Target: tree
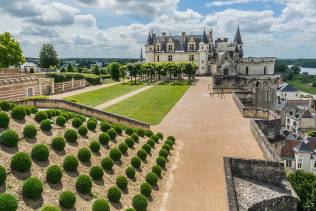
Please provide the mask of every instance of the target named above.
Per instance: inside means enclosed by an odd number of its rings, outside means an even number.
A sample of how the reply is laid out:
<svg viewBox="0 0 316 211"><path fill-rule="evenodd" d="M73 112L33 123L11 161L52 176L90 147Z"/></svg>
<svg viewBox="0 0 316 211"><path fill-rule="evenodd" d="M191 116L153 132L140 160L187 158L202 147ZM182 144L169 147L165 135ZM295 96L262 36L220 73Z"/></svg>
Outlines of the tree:
<svg viewBox="0 0 316 211"><path fill-rule="evenodd" d="M74 69L71 63L68 63L67 68L67 72L74 72Z"/></svg>
<svg viewBox="0 0 316 211"><path fill-rule="evenodd" d="M16 41L9 32L4 32L6 33L0 34L0 68L6 68L10 66L18 66L26 61L25 60L25 59L21 48L19 42Z"/></svg>
<svg viewBox="0 0 316 211"><path fill-rule="evenodd" d="M43 44L41 48L40 55L40 63L41 67L45 68L49 68L51 66L58 66L59 61L58 60L58 56L56 51L55 50L53 45L49 44Z"/></svg>
<svg viewBox="0 0 316 211"><path fill-rule="evenodd" d="M98 65L93 65L92 68L92 72L97 75L100 75L100 69Z"/></svg>
<svg viewBox="0 0 316 211"><path fill-rule="evenodd" d="M284 73L289 70L288 66L285 64L279 61L278 60L275 64L275 72L278 73Z"/></svg>
<svg viewBox="0 0 316 211"><path fill-rule="evenodd" d="M117 80L118 81L120 77L120 64L117 62L113 62L107 66L108 69L111 75L111 77L113 80Z"/></svg>
<svg viewBox="0 0 316 211"><path fill-rule="evenodd" d="M123 84L124 84L124 80L126 76L126 65L121 65L120 68L120 78L121 76L123 80Z"/></svg>
<svg viewBox="0 0 316 211"><path fill-rule="evenodd" d="M60 72L64 72L62 73L66 72L66 68L63 66L62 68L61 66Z"/></svg>
<svg viewBox="0 0 316 211"><path fill-rule="evenodd" d="M295 74L299 74L301 71L301 67L296 65L293 66L289 69L295 73Z"/></svg>

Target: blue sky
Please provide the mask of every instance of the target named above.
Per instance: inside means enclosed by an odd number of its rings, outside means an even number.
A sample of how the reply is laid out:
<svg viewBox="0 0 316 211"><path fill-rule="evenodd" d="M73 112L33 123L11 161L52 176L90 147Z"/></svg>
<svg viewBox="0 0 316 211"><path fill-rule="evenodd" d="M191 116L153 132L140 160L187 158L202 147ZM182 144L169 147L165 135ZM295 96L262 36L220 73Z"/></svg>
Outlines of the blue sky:
<svg viewBox="0 0 316 211"><path fill-rule="evenodd" d="M54 43L60 57L138 57L140 49L145 43L148 31L153 30L158 33L165 31L168 33L177 34L185 31L189 34L201 33L204 27L208 30L213 29L215 38L220 37L226 37L232 39L239 22L245 46L245 56L273 56L281 58L316 58L316 0L310 0L168 0L44 0L0 0L0 32L9 31L20 41L25 55L35 57L39 54L40 46L44 43Z"/></svg>

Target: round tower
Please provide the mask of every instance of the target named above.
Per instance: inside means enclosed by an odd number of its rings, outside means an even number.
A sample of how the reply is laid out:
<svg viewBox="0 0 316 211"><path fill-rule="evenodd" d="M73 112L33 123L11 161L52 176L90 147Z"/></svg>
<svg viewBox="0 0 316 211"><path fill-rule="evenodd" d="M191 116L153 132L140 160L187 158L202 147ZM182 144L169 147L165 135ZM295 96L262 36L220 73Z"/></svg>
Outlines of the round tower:
<svg viewBox="0 0 316 211"><path fill-rule="evenodd" d="M199 64L198 75L205 75L209 74L208 65L208 55L209 49L208 38L207 38L205 30L204 31L201 42L199 44Z"/></svg>

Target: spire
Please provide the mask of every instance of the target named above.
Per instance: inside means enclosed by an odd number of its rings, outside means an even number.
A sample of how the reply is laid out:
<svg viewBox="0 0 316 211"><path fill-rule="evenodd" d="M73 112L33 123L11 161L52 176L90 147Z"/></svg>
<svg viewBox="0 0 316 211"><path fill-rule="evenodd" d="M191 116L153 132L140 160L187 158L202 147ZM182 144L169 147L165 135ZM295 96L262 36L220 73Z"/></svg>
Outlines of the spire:
<svg viewBox="0 0 316 211"><path fill-rule="evenodd" d="M144 59L143 58L143 52L141 47L140 57L140 61L141 63Z"/></svg>
<svg viewBox="0 0 316 211"><path fill-rule="evenodd" d="M151 33L149 32L147 40L147 44L150 45L154 44L153 43L153 38Z"/></svg>
<svg viewBox="0 0 316 211"><path fill-rule="evenodd" d="M205 29L204 27L203 37L202 35L202 40L200 40L206 44L207 42L208 44L208 39L206 35Z"/></svg>
<svg viewBox="0 0 316 211"><path fill-rule="evenodd" d="M243 44L241 37L240 29L239 28L239 23L237 29L234 40L234 43L240 44Z"/></svg>

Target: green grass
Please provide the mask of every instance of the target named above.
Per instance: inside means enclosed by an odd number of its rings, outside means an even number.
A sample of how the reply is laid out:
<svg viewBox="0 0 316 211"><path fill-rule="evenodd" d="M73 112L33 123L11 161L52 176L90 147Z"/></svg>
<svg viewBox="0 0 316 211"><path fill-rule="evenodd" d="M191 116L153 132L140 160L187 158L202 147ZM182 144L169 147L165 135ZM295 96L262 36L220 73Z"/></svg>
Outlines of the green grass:
<svg viewBox="0 0 316 211"><path fill-rule="evenodd" d="M144 86L145 85L139 84L135 85L131 85L128 83L124 84L120 84L107 87L96 90L83 93L65 98L67 100L73 99L77 101L81 104L83 104L89 106L94 107L101 104L118 97L138 89Z"/></svg>
<svg viewBox="0 0 316 211"><path fill-rule="evenodd" d="M171 109L188 89L189 85L156 85L156 86L118 103L105 109L106 111L124 116L154 125L158 124L163 118Z"/></svg>
<svg viewBox="0 0 316 211"><path fill-rule="evenodd" d="M316 94L316 87L312 87L311 84L307 83L307 84L300 81L301 80L296 79L296 80L287 81L288 83L296 88L301 91L312 94Z"/></svg>

